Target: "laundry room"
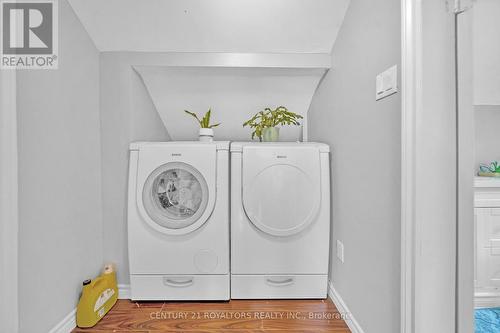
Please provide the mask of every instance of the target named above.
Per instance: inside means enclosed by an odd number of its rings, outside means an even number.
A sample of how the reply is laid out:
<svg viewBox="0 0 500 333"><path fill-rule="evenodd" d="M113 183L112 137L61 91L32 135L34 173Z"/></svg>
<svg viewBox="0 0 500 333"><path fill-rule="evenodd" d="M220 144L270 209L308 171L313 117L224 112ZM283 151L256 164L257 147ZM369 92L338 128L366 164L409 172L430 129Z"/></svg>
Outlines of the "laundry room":
<svg viewBox="0 0 500 333"><path fill-rule="evenodd" d="M1 333L137 332L403 332L402 257L403 115L402 81L403 65L403 3L413 0L257 0L147 0L0 0L3 40L0 92L2 111L2 253Z"/></svg>

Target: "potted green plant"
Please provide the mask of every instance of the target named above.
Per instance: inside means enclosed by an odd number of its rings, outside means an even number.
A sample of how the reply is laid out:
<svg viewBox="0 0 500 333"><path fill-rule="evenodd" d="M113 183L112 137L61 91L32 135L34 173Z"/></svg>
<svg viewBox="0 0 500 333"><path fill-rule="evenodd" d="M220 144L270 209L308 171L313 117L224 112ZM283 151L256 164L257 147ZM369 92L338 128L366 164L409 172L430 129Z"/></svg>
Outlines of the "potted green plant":
<svg viewBox="0 0 500 333"><path fill-rule="evenodd" d="M489 165L484 164L480 164L479 176L486 177L499 177L500 179L500 163L496 161L492 161Z"/></svg>
<svg viewBox="0 0 500 333"><path fill-rule="evenodd" d="M200 126L199 133L199 141L206 141L210 142L213 141L214 133L213 128L219 126L220 124L221 123L214 124L210 124L211 110L210 108L201 119L200 121L199 117L196 114L187 110L183 110L190 115L196 119Z"/></svg>
<svg viewBox="0 0 500 333"><path fill-rule="evenodd" d="M250 119L243 124L243 127L248 126L253 129L252 136L252 141L255 137L259 137L259 141L270 142L278 141L279 137L279 126L292 125L300 125L298 120L303 118L301 115L291 112L284 106L280 106L275 109L266 108L256 114Z"/></svg>

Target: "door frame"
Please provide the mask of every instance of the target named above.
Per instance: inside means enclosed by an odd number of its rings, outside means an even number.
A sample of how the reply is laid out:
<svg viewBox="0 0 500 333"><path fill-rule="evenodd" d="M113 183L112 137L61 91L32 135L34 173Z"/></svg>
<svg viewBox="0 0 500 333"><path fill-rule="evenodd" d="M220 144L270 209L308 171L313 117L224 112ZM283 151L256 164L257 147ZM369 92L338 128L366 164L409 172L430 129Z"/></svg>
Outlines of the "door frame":
<svg viewBox="0 0 500 333"><path fill-rule="evenodd" d="M461 333L474 332L474 242L474 191L475 157L475 133L473 67L473 21L472 0L461 0L456 10L456 45L457 105L457 214L456 287L456 332Z"/></svg>
<svg viewBox="0 0 500 333"><path fill-rule="evenodd" d="M402 41L401 64L402 70L401 75L402 85L401 148L401 292L401 303L400 332L405 333L414 333L415 294L414 290L415 278L415 226L416 222L415 209L416 184L415 165L416 161L415 146L415 122L422 82L420 75L422 66L420 61L422 49L421 45L422 41L421 31L422 27L421 8L421 2L414 0L402 0L401 5L401 25Z"/></svg>
<svg viewBox="0 0 500 333"><path fill-rule="evenodd" d="M0 196L0 296L0 323L1 331L10 332L17 332L19 328L18 287L18 176L17 131L16 92L16 70L0 70Z"/></svg>
<svg viewBox="0 0 500 333"><path fill-rule="evenodd" d="M425 125L419 118L424 111L423 105L430 106L423 93L423 72L429 70L424 62L425 55L424 50L433 48L428 38L424 40L423 23L431 24L439 18L429 10L429 3L422 0L402 0L401 5L402 49L402 107L401 208L401 333L418 333L425 319L426 302L418 293L423 290L421 278L429 267L426 257L422 259L422 240L429 240L429 228L422 224L427 222L417 219L423 209L417 202L426 184L417 168L430 159L426 152L417 148L417 139L421 142L422 130ZM455 253L451 254L450 248L442 249L431 242L425 243L427 253L434 251L440 255L441 262L455 269L454 313L447 312L448 318L443 318L448 324L454 322L455 332L472 332L473 318L472 300L473 296L473 277L469 272L474 268L469 255L465 255L470 249L472 241L470 237L470 216L473 209L472 192L473 170L469 170L474 153L472 148L468 146L473 135L472 107L470 97L460 98L459 90L467 90L473 85L458 77L459 70L471 76L471 65L468 58L464 59L457 58L449 61L457 62L454 75L457 86L454 100L445 100L451 111L456 110L457 121L455 146L448 146L456 152L456 194L455 219L446 220L446 226L455 233ZM470 38L456 33L462 29L470 29L470 26L460 27L457 15L472 7L472 0L439 0L441 5L446 5L450 15L454 15L455 29L453 34L448 35L448 42L471 43ZM439 281L427 280L423 283L434 293L439 290ZM450 290L443 292L447 298ZM434 294L434 298L439 299L440 295Z"/></svg>

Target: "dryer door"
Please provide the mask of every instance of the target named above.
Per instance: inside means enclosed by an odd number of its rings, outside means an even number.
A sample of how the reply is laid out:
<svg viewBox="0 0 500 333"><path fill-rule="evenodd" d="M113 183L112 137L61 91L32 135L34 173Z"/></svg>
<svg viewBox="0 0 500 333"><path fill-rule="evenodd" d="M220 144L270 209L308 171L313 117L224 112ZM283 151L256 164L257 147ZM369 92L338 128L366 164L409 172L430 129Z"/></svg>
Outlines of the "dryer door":
<svg viewBox="0 0 500 333"><path fill-rule="evenodd" d="M318 149L314 147L290 147L264 146L249 146L243 148L243 204L246 214L255 227L268 234L275 236L291 236L299 233L313 223L319 211L321 201L320 192L320 154Z"/></svg>
<svg viewBox="0 0 500 333"><path fill-rule="evenodd" d="M158 167L149 170L139 167L139 178L144 179L138 182L137 195L138 207L144 220L153 228L165 234L185 234L197 229L207 221L213 209L215 200L215 158L212 162L212 154L193 150L191 160L189 151L184 149L181 157L177 153L165 152L158 152L154 158L158 159L163 157L162 163L157 163ZM145 162L150 152L140 151ZM203 174L210 176L214 179L206 179ZM178 159L190 160L190 164Z"/></svg>

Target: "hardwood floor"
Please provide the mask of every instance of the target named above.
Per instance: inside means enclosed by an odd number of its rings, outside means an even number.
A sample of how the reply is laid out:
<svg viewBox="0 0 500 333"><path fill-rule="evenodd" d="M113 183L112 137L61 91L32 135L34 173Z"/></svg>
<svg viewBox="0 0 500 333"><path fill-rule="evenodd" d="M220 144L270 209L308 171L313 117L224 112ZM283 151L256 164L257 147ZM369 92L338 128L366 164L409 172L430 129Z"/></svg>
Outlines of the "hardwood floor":
<svg viewBox="0 0 500 333"><path fill-rule="evenodd" d="M217 333L221 332L236 333L264 332L281 333L300 333L350 332L334 304L329 300L233 300L228 302L133 302L126 300L119 300L108 314L93 328L83 329L77 328L73 330L74 333L93 332L99 333L110 332L121 333L125 332L144 333L153 333L160 332L171 333L175 332L198 333Z"/></svg>

